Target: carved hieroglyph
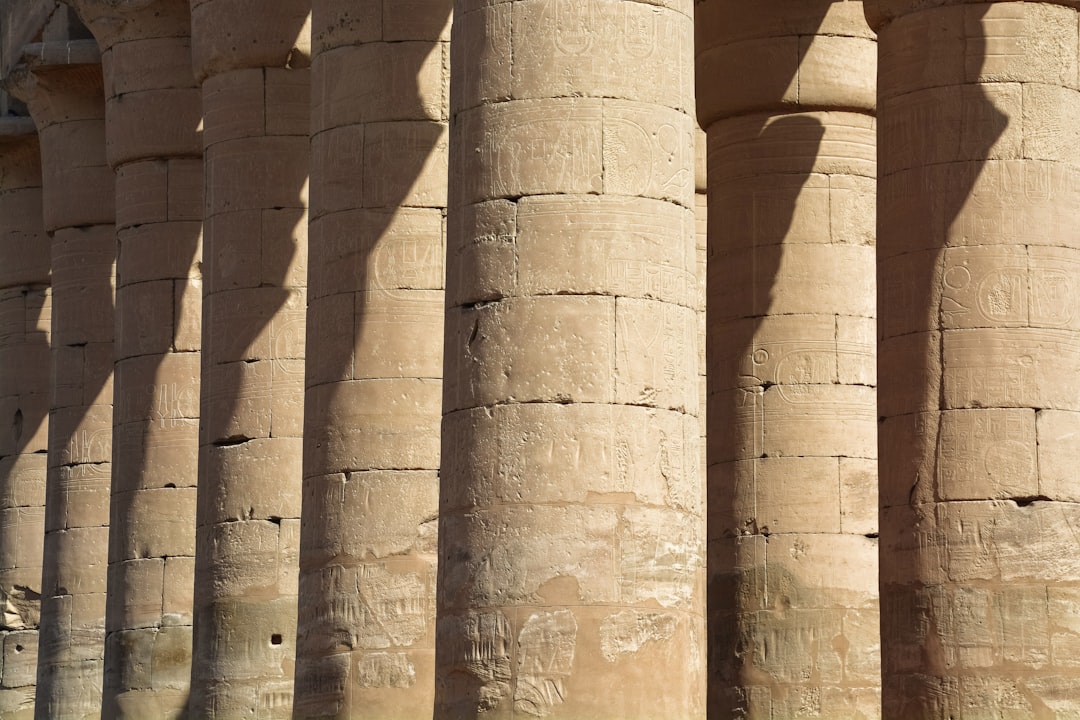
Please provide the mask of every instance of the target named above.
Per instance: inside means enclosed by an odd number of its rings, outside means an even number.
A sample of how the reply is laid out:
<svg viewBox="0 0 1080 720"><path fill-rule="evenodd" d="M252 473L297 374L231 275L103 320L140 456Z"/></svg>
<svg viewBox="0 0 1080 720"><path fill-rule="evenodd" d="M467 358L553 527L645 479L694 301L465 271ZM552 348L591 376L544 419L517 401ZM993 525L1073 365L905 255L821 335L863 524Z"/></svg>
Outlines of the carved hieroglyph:
<svg viewBox="0 0 1080 720"><path fill-rule="evenodd" d="M0 654L0 717L27 720L33 716L41 587L50 375L49 368L51 310L49 240L43 228L40 153L34 121L27 117L0 118Z"/></svg>
<svg viewBox="0 0 1080 720"><path fill-rule="evenodd" d="M687 0L652 4L611 0L525 0L497 3L462 0L455 2L447 269L447 297L435 714L441 720L472 717L695 718L704 715L703 530L699 460L696 248L694 234L694 137L692 79L693 4Z"/></svg>
<svg viewBox="0 0 1080 720"><path fill-rule="evenodd" d="M876 47L858 2L762 3L708 0L698 4L698 114L709 138L709 276L708 281L710 718L871 718L879 716L875 372L875 129L873 113Z"/></svg>
<svg viewBox="0 0 1080 720"><path fill-rule="evenodd" d="M1076 479L1076 437L1080 429L1080 315L1077 311L1080 271L1080 160L1077 10L1049 3L940 4L930 10L900 0L868 3L867 14L880 36L880 238L881 434L883 713L888 718L968 716L969 708L993 708L996 717L1080 717L1078 649L1080 641L1080 495Z"/></svg>
<svg viewBox="0 0 1080 720"><path fill-rule="evenodd" d="M116 174L117 261L114 442L104 683L102 709L104 718L141 718L175 716L186 706L190 669L197 468L201 284L199 273L203 182L200 138L201 96L192 76L188 0L160 0L150 3L118 3L113 0L79 0L73 3L99 41L105 78L107 157Z"/></svg>
<svg viewBox="0 0 1080 720"><path fill-rule="evenodd" d="M113 175L105 159L105 106L98 50L93 40L28 46L23 59L29 64L15 71L10 88L27 102L40 136L45 228L51 236L52 289L52 400L50 409L41 610L35 718L82 718L100 712L106 591L112 425L113 319L115 244Z"/></svg>
<svg viewBox="0 0 1080 720"><path fill-rule="evenodd" d="M190 711L194 717L225 718L252 716L274 719L291 716L301 491L309 130L309 2L274 2L272 12L247 0L192 0L193 63L203 91L205 185L203 344L200 457L196 544L194 641Z"/></svg>
<svg viewBox="0 0 1080 720"><path fill-rule="evenodd" d="M313 4L312 118L312 198L304 480L295 718L350 717L415 720L431 716L433 702L439 446L442 392L443 270L448 135L450 0L341 2L324 0Z"/></svg>

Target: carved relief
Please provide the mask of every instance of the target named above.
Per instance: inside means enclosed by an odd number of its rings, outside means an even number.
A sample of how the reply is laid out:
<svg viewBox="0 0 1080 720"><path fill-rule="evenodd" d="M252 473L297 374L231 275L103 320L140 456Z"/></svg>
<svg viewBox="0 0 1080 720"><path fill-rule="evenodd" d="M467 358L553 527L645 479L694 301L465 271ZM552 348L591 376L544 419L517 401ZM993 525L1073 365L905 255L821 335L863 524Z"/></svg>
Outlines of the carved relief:
<svg viewBox="0 0 1080 720"><path fill-rule="evenodd" d="M513 699L516 711L540 717L548 716L556 705L563 704L565 697L564 679L572 672L576 645L577 623L572 613L566 609L557 612L532 614L524 624L518 636L517 650L518 662Z"/></svg>
<svg viewBox="0 0 1080 720"><path fill-rule="evenodd" d="M406 688L412 686L416 681L416 672L413 665L405 653L380 652L376 653L365 653L359 657L356 678L357 684L364 688Z"/></svg>
<svg viewBox="0 0 1080 720"><path fill-rule="evenodd" d="M622 656L635 654L649 643L663 642L671 638L679 622L674 615L663 613L634 610L625 610L607 617L602 623L600 633L601 652L606 660L616 663Z"/></svg>

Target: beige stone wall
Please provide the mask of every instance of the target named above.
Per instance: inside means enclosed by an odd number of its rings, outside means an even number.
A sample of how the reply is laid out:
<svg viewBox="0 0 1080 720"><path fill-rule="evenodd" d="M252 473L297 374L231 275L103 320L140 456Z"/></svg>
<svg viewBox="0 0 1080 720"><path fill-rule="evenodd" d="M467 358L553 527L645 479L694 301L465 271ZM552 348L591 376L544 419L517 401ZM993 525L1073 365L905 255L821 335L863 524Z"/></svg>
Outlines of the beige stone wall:
<svg viewBox="0 0 1080 720"><path fill-rule="evenodd" d="M42 571L49 398L49 364L51 321L49 240L43 228L40 153L34 122L26 116L0 119L0 423L5 429L0 438L0 614L0 717L16 719L33 716Z"/></svg>

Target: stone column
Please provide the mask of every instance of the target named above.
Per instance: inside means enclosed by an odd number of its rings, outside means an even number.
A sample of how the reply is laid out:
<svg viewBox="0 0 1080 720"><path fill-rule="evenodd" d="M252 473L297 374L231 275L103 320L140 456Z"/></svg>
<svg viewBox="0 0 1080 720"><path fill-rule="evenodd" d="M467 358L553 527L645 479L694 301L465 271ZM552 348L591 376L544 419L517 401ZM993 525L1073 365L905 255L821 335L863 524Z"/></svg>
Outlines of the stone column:
<svg viewBox="0 0 1080 720"><path fill-rule="evenodd" d="M41 588L49 399L49 368L51 308L49 239L43 228L40 152L34 121L27 117L6 117L0 120L0 429L0 622L0 717L18 720L33 716Z"/></svg>
<svg viewBox="0 0 1080 720"><path fill-rule="evenodd" d="M875 366L874 204L875 192L875 43L859 2L813 2L706 0L697 4L698 118L708 134L709 231L708 288L710 718L873 718L879 716Z"/></svg>
<svg viewBox="0 0 1080 720"><path fill-rule="evenodd" d="M12 72L12 90L27 103L40 135L45 228L52 236L52 400L50 409L40 632L35 716L42 719L83 718L100 713L107 568L113 385L113 315L115 240L113 173L106 162L104 90L97 46L92 40L28 45L24 55L25 65Z"/></svg>
<svg viewBox="0 0 1080 720"><path fill-rule="evenodd" d="M117 264L116 316L114 445L103 714L111 718L175 717L185 707L190 670L197 467L201 282L199 270L202 208L201 95L192 75L189 30L190 7L187 0L118 3L114 0L70 0L101 45L105 81L107 159L116 172Z"/></svg>
<svg viewBox="0 0 1080 720"><path fill-rule="evenodd" d="M436 543L442 387L443 277L448 138L450 0L386 3L376 0L346 3L323 0L313 4L311 231L303 518L295 718L356 717L413 720L431 716L434 690Z"/></svg>
<svg viewBox="0 0 1080 720"><path fill-rule="evenodd" d="M302 0L192 0L192 37L195 74L203 89L205 186L203 344L199 486L196 530L195 623L190 711L193 717L232 718L257 713L259 718L287 718L291 716L301 495L309 124L309 3Z"/></svg>
<svg viewBox="0 0 1080 720"><path fill-rule="evenodd" d="M882 576L883 707L885 718L968 717L987 707L1003 718L1080 717L1080 668L1075 660L1080 634L1080 488L1075 479L1076 435L1080 430L1080 238L1080 160L1077 10L1051 3L931 4L878 0L867 4L867 15L880 38L880 218L879 227Z"/></svg>
<svg viewBox="0 0 1080 720"><path fill-rule="evenodd" d="M686 719L704 716L704 540L699 455L692 55L693 4L688 0L651 4L610 0L571 3L531 0L494 3L456 1L452 48L451 186L447 254L447 304L436 667L436 718L548 716L554 718Z"/></svg>

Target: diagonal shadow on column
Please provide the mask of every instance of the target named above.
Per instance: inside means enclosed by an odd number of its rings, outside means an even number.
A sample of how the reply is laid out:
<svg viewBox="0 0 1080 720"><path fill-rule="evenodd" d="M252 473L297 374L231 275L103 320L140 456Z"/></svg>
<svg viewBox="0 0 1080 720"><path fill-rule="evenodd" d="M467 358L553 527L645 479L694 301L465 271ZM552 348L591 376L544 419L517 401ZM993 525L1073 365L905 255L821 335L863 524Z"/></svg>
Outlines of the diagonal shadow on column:
<svg viewBox="0 0 1080 720"><path fill-rule="evenodd" d="M757 346L755 341L772 304L772 288L780 271L784 245L792 225L801 188L810 177L825 129L815 117L792 114L763 125L748 152L751 156L781 147L791 181L782 189L772 192L758 208L757 197L748 212L769 214L758 219L775 234L772 247L759 251L755 243L750 267L738 266L711 268L708 274L709 296L734 273L752 274L750 292L754 300L752 322L736 320L719 330L709 326L709 353L719 352L734 358L751 357ZM719 527L714 517L736 517L734 489L719 482L718 473L710 472L707 494L710 520L709 547L710 579L708 589L709 717L716 719L732 717L730 689L761 684L755 666L755 641L739 618L757 612L746 590L764 584L765 578L753 576L762 571L738 561L736 538L741 530L756 535L768 529ZM738 418L749 413L760 415L763 395L772 378L746 378L737 373L738 363L729 363L733 375L707 379L710 386L725 390L709 401L715 422L710 422L710 432L720 435L709 443L719 458L710 457L710 470L718 459L728 463L741 458L741 445L756 446L756 438L740 437ZM771 582L797 591L798 582L792 576L772 578ZM710 247L710 265L723 262L722 248ZM723 224L725 219L711 212L709 222ZM770 567L770 576L784 571ZM746 429L756 428L756 422L749 422ZM711 233L713 242L720 235Z"/></svg>
<svg viewBox="0 0 1080 720"><path fill-rule="evenodd" d="M198 262L201 234L198 223L178 222L168 230L168 244L163 242L157 262L169 268L161 271L172 281L167 303L153 304L138 296L138 286L124 283L123 235L118 245L118 294L132 293L126 303L143 303L126 317L137 319L134 328L118 320L117 351L125 336L141 335L139 353L122 356L119 361L149 359L152 365L130 369L132 373L148 372L153 384L123 383L124 396L117 395L115 412L129 427L116 426L110 518L110 574L128 572L127 561L149 556L160 535L172 538L171 527L148 528L153 520L137 502L147 488L194 488L197 483L193 467L197 451L197 434L183 433L184 426L198 423L198 386L184 386L161 374L162 366L175 354L193 352L177 342L184 329L179 325L192 291L202 292L188 285L199 276L187 277L193 265ZM128 617L132 610L114 597L108 606L106 642L117 655L105 666L104 711L107 717L130 717L119 703L123 693L134 690L176 695L178 685L187 688L190 670L191 637L180 632L192 627L174 619L175 625L163 626L165 613L191 613L191 608L176 607L174 593L182 588L168 561L176 556L161 557L164 588L172 591L165 599L152 649L142 645L143 634L123 631L137 630ZM189 475L173 475L160 465L174 454L189 455L192 465ZM154 672L144 678L120 674L120 670L139 667L146 659L147 651L152 652ZM193 548L195 518L177 511L176 520L190 524L191 542ZM151 423L161 431L175 430L180 437L152 433ZM166 524L174 517L171 511L161 508ZM135 587L134 593L148 594L152 588ZM159 330L171 327L173 332L161 337ZM121 389L120 373L125 371L118 366L117 389ZM131 595L128 584L117 584ZM126 548L134 543L135 556ZM161 286L161 278L151 282Z"/></svg>
<svg viewBox="0 0 1080 720"><path fill-rule="evenodd" d="M980 244L980 228L957 225L973 213L972 200L981 184L989 194L1005 191L986 175L988 162L1011 121L976 79L984 71L989 52L985 18L992 4L963 5L963 35L952 38L954 55L943 59L943 63L962 63L963 85L932 88L929 100L908 94L882 106L879 145L881 185L887 191L879 218L879 402L910 412L916 407L936 408L936 413L896 412L882 406L880 453L881 497L881 564L883 571L880 583L883 695L883 719L935 717L943 708L938 689L927 688L937 677L942 664L940 638L955 638L956 628L937 625L944 609L931 600L931 588L919 578L919 568L940 567L950 550L928 543L909 513L889 514L888 508L937 500L942 444L939 412L946 410L943 337L951 312L963 309L942 296L948 279L947 247ZM933 448L933 464L927 468L923 448ZM890 582L886 575L909 579L908 583ZM892 178L885 173L908 174L908 178ZM928 423L921 418L935 415Z"/></svg>
<svg viewBox="0 0 1080 720"><path fill-rule="evenodd" d="M149 9L103 0L68 0L70 32L95 36L102 53L106 110L106 148L116 190L116 290L112 478L109 508L108 568L102 709L103 717L126 718L165 713L186 704L191 652L191 595L195 521L194 513L198 445L199 331L197 322L199 285L194 274L201 241L202 198L200 97L193 76L176 86L191 58L186 36L172 37L190 11L188 0L160 0ZM147 53L164 58L147 66Z"/></svg>
<svg viewBox="0 0 1080 720"><path fill-rule="evenodd" d="M0 460L17 457L26 453L31 443L39 433L48 416L48 400L44 402L21 403L12 417L9 430L12 447L12 455L0 457ZM27 299L26 327L41 327L42 315L47 308L41 304L41 292L48 289L49 285L30 284L20 291L22 296ZM47 333L42 331L31 332L27 330L19 347L27 360L45 358L47 364L50 345ZM28 302L31 295L37 295L35 306L30 307ZM45 450L32 450L33 453L44 454Z"/></svg>
<svg viewBox="0 0 1080 720"><path fill-rule="evenodd" d="M112 185L105 155L102 83L98 52L92 41L34 43L23 48L22 61L5 79L10 91L27 102L38 126L42 159L44 220L51 237L52 288L51 385L48 468L46 486L46 526L36 690L36 716L88 712L100 703L101 639L104 610L104 560L108 518L107 501L111 454L113 299L113 269L115 246Z"/></svg>
<svg viewBox="0 0 1080 720"><path fill-rule="evenodd" d="M400 538L375 536L372 511L392 503L382 471L427 471L437 486L439 412L437 404L428 430L404 433L401 427L426 410L417 392L426 383L440 397L445 186L446 97L432 97L431 70L444 67L447 42L439 39L452 9L452 0L412 2L412 27L402 40L387 39L389 10L383 10L383 39L329 46L314 59L313 92L320 127L313 127L313 170L304 445L304 488L295 718L351 715L365 710L381 717L417 717L416 712L429 712L433 690L435 559L415 546L383 555ZM411 623L416 612L423 632L412 642L396 642L391 646L415 666L417 690L394 685L365 687L357 673L366 673L376 685L388 669L371 666L365 655L377 648L369 640L395 624ZM407 564L423 585L418 609L409 602L380 596ZM396 475L393 497L415 499L407 488L424 481L410 472ZM325 17L315 12L313 31L318 44L320 28L333 18L329 8ZM376 563L386 579L365 579ZM416 507L392 511L410 518ZM433 447L430 459L414 446ZM406 347L424 357L403 357ZM360 152L334 153L343 146ZM428 373L413 370L418 366L432 366ZM426 707L419 711L418 692ZM396 412L402 419L386 422Z"/></svg>
<svg viewBox="0 0 1080 720"><path fill-rule="evenodd" d="M763 394L773 379L742 377L739 362L716 363L715 357L745 358L754 355L755 342L774 300L773 292L803 185L810 179L826 130L819 120L805 113L825 109L780 102L798 78L770 71L756 88L762 97L775 98L774 102L747 110L748 118L760 116L762 122L754 140L742 143L738 159L746 161L772 156L782 159L787 183L760 196L755 192L749 208L749 222L724 217L710 201L707 286L708 418L708 585L707 589L708 717L713 720L742 717L750 710L746 687L772 683L758 668L753 633L739 618L758 612L752 593L767 580L738 557L740 535L759 535L762 527L733 528L717 519L737 517L736 494L719 471L720 463L730 463L741 457L740 445L755 447L755 439L740 437L738 417L760 413ZM803 61L810 43L800 41L819 30L834 0L814 0L794 6L790 0L777 0L756 6L752 12L796 15L805 34L799 38L796 71ZM715 297L741 273L752 278L742 297L752 298L752 313L719 326L713 317ZM732 227L734 248L750 248L741 256L751 264L725 264L724 234L714 227ZM726 174L714 155L712 127L704 128L709 134L709 198L716 197L718 179ZM756 234L759 220L767 228L773 247L759 249L756 236L746 241L747 229ZM797 593L799 581L777 568L769 568L769 575L784 574L771 580ZM736 23L745 11L732 4L731 15ZM746 139L754 136L748 126L739 134ZM722 117L713 126L726 122Z"/></svg>

